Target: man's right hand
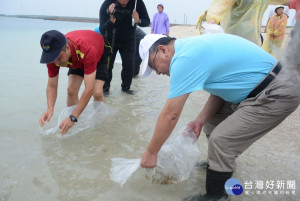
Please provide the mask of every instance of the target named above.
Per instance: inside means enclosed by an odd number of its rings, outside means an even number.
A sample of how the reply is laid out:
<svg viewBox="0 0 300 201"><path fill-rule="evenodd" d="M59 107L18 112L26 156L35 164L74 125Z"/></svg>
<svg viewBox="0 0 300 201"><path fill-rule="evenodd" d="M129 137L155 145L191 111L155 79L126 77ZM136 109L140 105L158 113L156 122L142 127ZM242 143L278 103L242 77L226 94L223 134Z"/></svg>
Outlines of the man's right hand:
<svg viewBox="0 0 300 201"><path fill-rule="evenodd" d="M109 7L108 9L110 17L110 21L114 24L116 21L116 19L113 13L115 9L115 5L113 2Z"/></svg>
<svg viewBox="0 0 300 201"><path fill-rule="evenodd" d="M48 109L47 111L43 113L41 117L39 122L42 127L44 126L47 121L47 124L50 120L52 116L54 111L52 110L54 109Z"/></svg>
<svg viewBox="0 0 300 201"><path fill-rule="evenodd" d="M112 3L109 7L108 9L110 14L113 14L114 8L115 10L115 3Z"/></svg>
<svg viewBox="0 0 300 201"><path fill-rule="evenodd" d="M147 148L146 151L143 153L141 161L141 167L146 168L154 168L156 166L157 162L157 154L154 154L149 151L148 150Z"/></svg>

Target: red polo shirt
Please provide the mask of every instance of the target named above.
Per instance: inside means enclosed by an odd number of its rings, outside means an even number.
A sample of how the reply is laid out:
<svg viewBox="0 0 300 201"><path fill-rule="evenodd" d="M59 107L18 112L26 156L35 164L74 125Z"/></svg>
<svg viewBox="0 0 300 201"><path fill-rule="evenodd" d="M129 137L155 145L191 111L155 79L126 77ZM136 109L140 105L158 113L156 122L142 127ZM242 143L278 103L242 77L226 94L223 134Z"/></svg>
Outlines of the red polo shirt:
<svg viewBox="0 0 300 201"><path fill-rule="evenodd" d="M72 57L72 61L67 64L67 68L76 68L83 69L85 74L90 74L94 72L97 68L97 64L100 60L102 56L104 48L104 40L102 36L96 32L91 30L76 30L78 31L73 31L66 34L66 38L68 39L71 51ZM54 63L49 63L51 64L47 64L48 72L49 77L54 77L58 75L60 67L55 65Z"/></svg>

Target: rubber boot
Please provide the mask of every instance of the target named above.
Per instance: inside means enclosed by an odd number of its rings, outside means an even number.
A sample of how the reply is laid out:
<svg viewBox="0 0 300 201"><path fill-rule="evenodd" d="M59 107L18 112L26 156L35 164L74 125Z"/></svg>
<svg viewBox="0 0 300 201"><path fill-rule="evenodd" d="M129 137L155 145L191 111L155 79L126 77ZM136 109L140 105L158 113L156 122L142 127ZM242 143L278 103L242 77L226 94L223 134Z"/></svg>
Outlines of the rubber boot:
<svg viewBox="0 0 300 201"><path fill-rule="evenodd" d="M206 188L207 194L215 195L216 194L221 194L225 193L225 188L224 186L226 181L232 177L233 172L219 172L211 170L207 168L206 177Z"/></svg>
<svg viewBox="0 0 300 201"><path fill-rule="evenodd" d="M206 191L207 193L203 195L202 194L194 196L190 196L184 199L184 201L228 201L230 198L226 192L225 191L225 182L229 179L230 179L233 173L234 172L219 172L211 170L207 168L206 177Z"/></svg>

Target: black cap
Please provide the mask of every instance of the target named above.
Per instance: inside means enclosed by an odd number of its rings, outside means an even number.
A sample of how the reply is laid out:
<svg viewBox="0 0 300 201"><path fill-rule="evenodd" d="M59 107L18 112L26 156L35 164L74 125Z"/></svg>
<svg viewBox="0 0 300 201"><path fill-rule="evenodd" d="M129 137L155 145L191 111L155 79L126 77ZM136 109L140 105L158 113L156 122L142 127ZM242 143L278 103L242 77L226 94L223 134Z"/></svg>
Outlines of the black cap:
<svg viewBox="0 0 300 201"><path fill-rule="evenodd" d="M55 61L58 57L63 47L67 44L67 40L64 34L56 30L52 30L45 32L42 36L40 42L40 44L43 50L41 58L40 63L51 63Z"/></svg>

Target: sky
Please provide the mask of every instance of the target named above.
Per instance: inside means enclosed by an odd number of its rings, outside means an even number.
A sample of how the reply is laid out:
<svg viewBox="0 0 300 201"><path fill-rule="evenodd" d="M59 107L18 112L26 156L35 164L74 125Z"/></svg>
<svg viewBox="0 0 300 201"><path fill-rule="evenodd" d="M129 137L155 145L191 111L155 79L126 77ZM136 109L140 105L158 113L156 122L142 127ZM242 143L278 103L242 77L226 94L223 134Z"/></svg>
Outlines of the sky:
<svg viewBox="0 0 300 201"><path fill-rule="evenodd" d="M97 18L99 17L99 10L104 0L50 0L46 1L38 0L1 0L0 7L0 14L13 15L21 14L22 15L42 15L67 16ZM169 15L170 23L181 24L196 24L198 18L209 6L212 1L213 0L149 0L143 0L147 8L149 16L152 22L153 15L158 11L156 7L158 3L163 3L165 8L164 11ZM266 23L269 10L267 10L264 16L263 25ZM293 16L294 12L292 9L290 13L292 17L289 19L290 23L289 24L293 23Z"/></svg>

